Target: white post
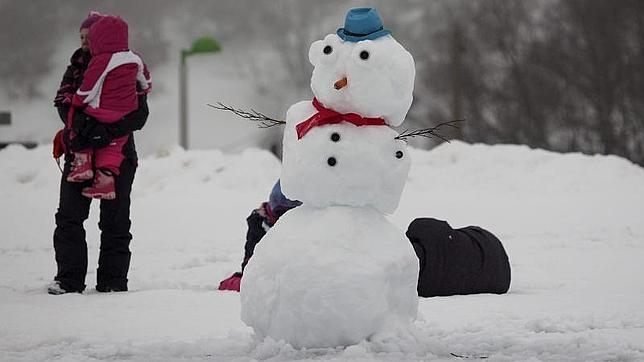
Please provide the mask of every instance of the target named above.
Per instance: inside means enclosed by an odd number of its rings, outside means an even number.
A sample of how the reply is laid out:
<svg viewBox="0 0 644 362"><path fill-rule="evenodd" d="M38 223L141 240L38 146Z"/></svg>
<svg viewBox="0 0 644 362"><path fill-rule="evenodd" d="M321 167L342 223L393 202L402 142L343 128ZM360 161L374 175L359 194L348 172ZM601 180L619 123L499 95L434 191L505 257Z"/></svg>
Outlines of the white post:
<svg viewBox="0 0 644 362"><path fill-rule="evenodd" d="M179 79L179 90L180 96L179 103L179 142L180 146L187 150L188 148L188 138L187 101L187 74L186 55L185 51L182 51L181 56L180 62Z"/></svg>

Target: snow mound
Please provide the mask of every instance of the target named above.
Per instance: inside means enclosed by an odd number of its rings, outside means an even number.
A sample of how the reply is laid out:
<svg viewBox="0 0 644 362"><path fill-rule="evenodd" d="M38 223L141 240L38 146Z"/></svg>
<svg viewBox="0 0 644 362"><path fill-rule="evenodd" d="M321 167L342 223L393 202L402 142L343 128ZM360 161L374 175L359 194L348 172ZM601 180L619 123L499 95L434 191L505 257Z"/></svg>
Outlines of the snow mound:
<svg viewBox="0 0 644 362"><path fill-rule="evenodd" d="M135 361L194 360L236 361L263 360L388 361L461 360L451 354L467 357L486 357L490 360L644 361L644 229L644 169L618 157L555 153L508 145L486 146L453 142L428 151L410 149L412 165L398 210L388 218L403 231L413 218L428 216L448 220L452 226L478 225L494 232L503 242L512 264L513 280L508 295L478 295L420 299L416 332L381 334L346 348L297 349L279 341L259 339L241 320L239 294L215 291L218 282L238 269L242 259L246 217L268 194L279 173L279 161L268 152L250 149L238 154L170 149L159 155L141 159L134 185L132 211L134 240L129 293L104 295L89 290L82 295L48 296L43 289L55 273L52 240L60 174L51 158L50 146L29 150L13 145L0 151L0 340L0 361L63 360L131 360ZM98 208L95 202L86 225L90 268L86 283L93 286L99 237L96 227Z"/></svg>
<svg viewBox="0 0 644 362"><path fill-rule="evenodd" d="M269 336L275 339L284 339L297 348L346 346L356 344L377 332L391 328L405 328L415 320L418 308L416 285L418 273L418 261L409 242L402 232L388 222L382 214L372 209L345 207L310 208L306 204L285 214L258 244L252 260L245 269L241 287L241 319L261 337Z"/></svg>
<svg viewBox="0 0 644 362"><path fill-rule="evenodd" d="M315 111L310 101L303 101L292 106L287 113L287 122L284 133L284 156L281 177L282 190L287 197L302 201L306 206L323 207L338 205L361 207L372 207L384 213L393 213L397 208L410 166L411 161L404 141L394 139L399 133L386 126L366 126L358 127L348 123L333 124L313 128L300 140L296 133L296 125L313 115Z"/></svg>

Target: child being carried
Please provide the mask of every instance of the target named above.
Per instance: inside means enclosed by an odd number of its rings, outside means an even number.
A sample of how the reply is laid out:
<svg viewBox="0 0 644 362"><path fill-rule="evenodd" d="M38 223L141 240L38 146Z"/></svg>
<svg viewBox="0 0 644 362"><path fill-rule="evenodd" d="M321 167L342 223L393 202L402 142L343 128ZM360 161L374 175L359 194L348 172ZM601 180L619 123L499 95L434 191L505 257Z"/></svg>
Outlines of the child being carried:
<svg viewBox="0 0 644 362"><path fill-rule="evenodd" d="M145 65L139 56L128 49L128 25L121 17L107 15L103 17L91 26L89 33L90 50L92 58L84 75L82 83L72 100L72 107L68 116L67 126L70 130L70 138L77 137L71 126L75 110L82 109L84 113L95 118L102 123L113 123L119 121L122 117L138 108L138 90L143 93L148 93L151 88L150 76ZM114 138L107 146L100 148L88 148L75 152L71 171L67 178L67 182L83 182L93 178L92 185L83 189L82 194L87 197L112 200L116 197L115 186L115 177L119 175L120 166L125 157L122 150L129 136Z"/></svg>

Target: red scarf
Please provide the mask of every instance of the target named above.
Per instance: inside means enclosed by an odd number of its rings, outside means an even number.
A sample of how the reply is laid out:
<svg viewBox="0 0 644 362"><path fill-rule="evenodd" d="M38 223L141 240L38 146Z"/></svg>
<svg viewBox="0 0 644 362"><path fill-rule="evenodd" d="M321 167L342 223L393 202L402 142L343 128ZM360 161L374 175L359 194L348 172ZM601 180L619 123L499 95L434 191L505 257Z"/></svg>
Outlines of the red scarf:
<svg viewBox="0 0 644 362"><path fill-rule="evenodd" d="M312 103L318 112L308 119L296 125L298 140L302 138L312 129L319 126L330 124L337 124L343 122L348 122L357 126L374 125L386 125L385 121L381 118L366 118L354 113L343 114L328 108L326 108L314 97Z"/></svg>

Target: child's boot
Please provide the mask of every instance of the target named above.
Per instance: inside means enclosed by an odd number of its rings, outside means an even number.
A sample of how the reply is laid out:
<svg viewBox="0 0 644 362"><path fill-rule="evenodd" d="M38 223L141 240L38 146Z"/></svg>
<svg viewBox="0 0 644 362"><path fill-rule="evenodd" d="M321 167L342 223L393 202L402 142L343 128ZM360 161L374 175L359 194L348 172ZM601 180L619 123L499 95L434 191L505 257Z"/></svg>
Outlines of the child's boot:
<svg viewBox="0 0 644 362"><path fill-rule="evenodd" d="M109 200L113 200L116 196L115 191L115 179L113 175L109 171L100 169L96 173L94 177L94 181L91 187L84 188L82 191L82 195L86 197L93 198Z"/></svg>
<svg viewBox="0 0 644 362"><path fill-rule="evenodd" d="M83 152L74 153L74 159L71 165L71 171L68 175L66 179L69 182L83 182L92 179L94 175L92 168L91 154Z"/></svg>

